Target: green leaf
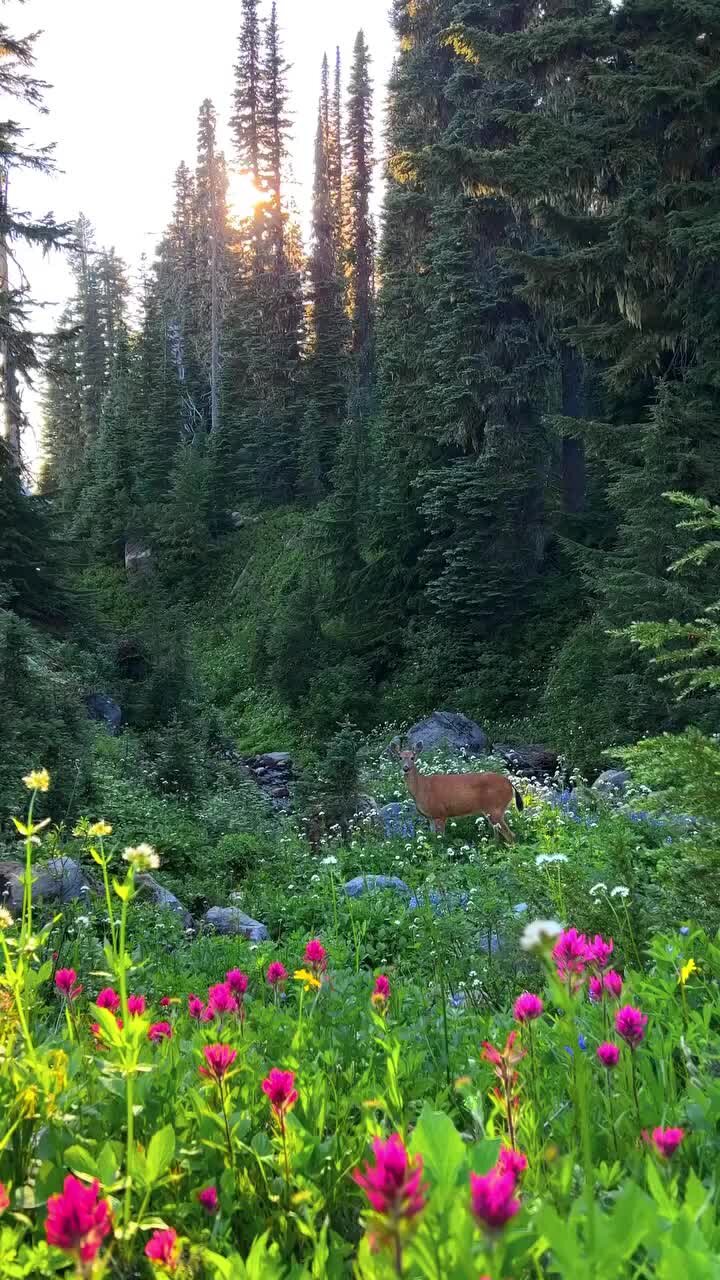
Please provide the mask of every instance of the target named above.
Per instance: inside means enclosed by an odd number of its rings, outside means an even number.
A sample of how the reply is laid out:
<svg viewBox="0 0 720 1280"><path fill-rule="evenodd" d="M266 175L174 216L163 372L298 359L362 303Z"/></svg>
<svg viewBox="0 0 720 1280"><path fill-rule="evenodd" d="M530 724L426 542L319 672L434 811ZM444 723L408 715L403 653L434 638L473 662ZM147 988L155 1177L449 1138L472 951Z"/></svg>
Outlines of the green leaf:
<svg viewBox="0 0 720 1280"><path fill-rule="evenodd" d="M446 1113L434 1111L426 1101L423 1107L418 1123L413 1134L410 1146L411 1152L422 1154L425 1173L431 1178L434 1185L443 1190L451 1190L457 1185L460 1173L466 1161L466 1151L462 1139Z"/></svg>
<svg viewBox="0 0 720 1280"><path fill-rule="evenodd" d="M114 1184L118 1176L119 1171L117 1158L113 1147L111 1143L107 1142L103 1147L100 1152L97 1159L97 1165L98 1175L104 1187L108 1188Z"/></svg>
<svg viewBox="0 0 720 1280"><path fill-rule="evenodd" d="M95 1160L88 1151L79 1145L72 1145L65 1150L64 1157L66 1167L76 1174L84 1174L94 1178L98 1177L98 1168Z"/></svg>
<svg viewBox="0 0 720 1280"><path fill-rule="evenodd" d="M147 1166L147 1176L148 1182L153 1183L158 1181L168 1169L174 1157L176 1148L175 1133L172 1125L167 1125L152 1136L148 1147L146 1156Z"/></svg>

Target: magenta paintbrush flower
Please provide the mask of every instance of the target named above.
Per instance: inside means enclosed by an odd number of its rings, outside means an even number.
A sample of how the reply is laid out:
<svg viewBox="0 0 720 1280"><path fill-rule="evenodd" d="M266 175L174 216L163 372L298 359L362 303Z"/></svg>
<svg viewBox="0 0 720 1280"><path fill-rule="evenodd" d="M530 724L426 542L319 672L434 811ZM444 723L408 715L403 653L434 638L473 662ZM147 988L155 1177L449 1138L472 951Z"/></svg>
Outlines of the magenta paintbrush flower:
<svg viewBox="0 0 720 1280"><path fill-rule="evenodd" d="M262 1082L262 1088L269 1100L274 1113L280 1120L293 1107L298 1099L298 1093L294 1086L295 1077L293 1071L284 1071L277 1068L272 1068L267 1076Z"/></svg>
<svg viewBox="0 0 720 1280"><path fill-rule="evenodd" d="M172 1038L173 1032L172 1025L166 1021L162 1021L151 1024L146 1035L150 1041L156 1042Z"/></svg>
<svg viewBox="0 0 720 1280"><path fill-rule="evenodd" d="M527 1169L528 1165L527 1157L521 1152L515 1150L509 1147L502 1147L500 1151L496 1167L499 1172L504 1174L509 1173L513 1175L517 1181L523 1172Z"/></svg>
<svg viewBox="0 0 720 1280"><path fill-rule="evenodd" d="M638 1009L630 1005L626 1005L617 1011L615 1015L615 1026L617 1033L629 1046L633 1051L637 1048L645 1037L645 1031L649 1018Z"/></svg>
<svg viewBox="0 0 720 1280"><path fill-rule="evenodd" d="M99 1198L99 1183L96 1179L89 1185L84 1184L72 1175L68 1175L64 1181L62 1193L51 1196L48 1201L45 1229L47 1242L75 1256L83 1263L90 1263L96 1258L104 1238L112 1231L112 1219L109 1201Z"/></svg>
<svg viewBox="0 0 720 1280"><path fill-rule="evenodd" d="M520 1210L520 1201L516 1197L516 1178L513 1172L502 1172L498 1167L483 1175L470 1173L471 1193L471 1210L479 1224L489 1231L500 1231Z"/></svg>
<svg viewBox="0 0 720 1280"><path fill-rule="evenodd" d="M209 1214L213 1214L217 1213L219 1206L219 1199L217 1190L214 1185L209 1185L198 1192L197 1197L199 1203Z"/></svg>
<svg viewBox="0 0 720 1280"><path fill-rule="evenodd" d="M65 969L57 969L55 976L55 985L58 992L68 1001L72 1001L78 998L83 989L81 984L77 984L77 974L75 970L71 968Z"/></svg>
<svg viewBox="0 0 720 1280"><path fill-rule="evenodd" d="M306 945L304 953L304 960L312 969L316 974L325 971L327 967L327 952L323 945L319 939L311 939Z"/></svg>
<svg viewBox="0 0 720 1280"><path fill-rule="evenodd" d="M371 995L371 1002L377 1012L382 1016L386 1015L391 995L391 988L389 980L386 975L380 975L376 977L373 991Z"/></svg>
<svg viewBox="0 0 720 1280"><path fill-rule="evenodd" d="M131 1016L140 1016L146 1011L146 998L142 995L129 995L127 1001L128 1011Z"/></svg>
<svg viewBox="0 0 720 1280"><path fill-rule="evenodd" d="M113 1012L117 1012L121 1005L120 997L114 989L109 987L100 991L95 1001L96 1006L100 1008L106 1008Z"/></svg>
<svg viewBox="0 0 720 1280"><path fill-rule="evenodd" d="M590 964L598 969L602 970L606 968L614 949L614 945L613 938L607 941L603 939L601 935L596 934L594 939L588 945L588 960Z"/></svg>
<svg viewBox="0 0 720 1280"><path fill-rule="evenodd" d="M544 1006L542 999L538 996L528 992L524 992L516 1000L514 1006L514 1016L517 1021L524 1023L538 1019L543 1014Z"/></svg>
<svg viewBox="0 0 720 1280"><path fill-rule="evenodd" d="M221 1016L238 1012L238 1003L228 983L224 982L211 986L208 992L208 1006L215 1015Z"/></svg>
<svg viewBox="0 0 720 1280"><path fill-rule="evenodd" d="M220 1084L236 1059L238 1053L229 1046L221 1043L204 1046L203 1053L206 1065L198 1067L201 1074Z"/></svg>
<svg viewBox="0 0 720 1280"><path fill-rule="evenodd" d="M563 980L573 975L578 976L583 974L590 959L590 945L586 937L574 928L570 928L561 933L552 951L552 956L556 964L559 977Z"/></svg>
<svg viewBox="0 0 720 1280"><path fill-rule="evenodd" d="M177 1233L173 1228L162 1230L155 1230L145 1249L145 1254L154 1266L160 1267L169 1272L175 1272L179 1267L181 1255L181 1249Z"/></svg>
<svg viewBox="0 0 720 1280"><path fill-rule="evenodd" d="M226 982L234 996L242 998L249 986L249 978L245 973L236 968L228 971L226 975Z"/></svg>
<svg viewBox="0 0 720 1280"><path fill-rule="evenodd" d="M374 1212L394 1222L415 1218L425 1208L427 1187L422 1182L423 1161L420 1155L411 1158L400 1136L395 1134L386 1140L375 1138L372 1144L376 1165L367 1162L364 1171L356 1169L352 1175L357 1184L364 1190L370 1205Z"/></svg>
<svg viewBox="0 0 720 1280"><path fill-rule="evenodd" d="M267 981L272 987L277 987L287 981L289 975L282 962L274 961L268 966L267 975Z"/></svg>
<svg viewBox="0 0 720 1280"><path fill-rule="evenodd" d="M657 1153L664 1160L670 1159L681 1144L685 1136L683 1128L667 1128L657 1127L652 1130L651 1139Z"/></svg>
<svg viewBox="0 0 720 1280"><path fill-rule="evenodd" d="M598 1003L602 1000L604 992L602 977L594 976L590 978L588 985L588 995L591 1002Z"/></svg>
<svg viewBox="0 0 720 1280"><path fill-rule="evenodd" d="M619 999L622 993L623 987L623 979L621 974L614 970L610 970L603 975L603 987L613 998Z"/></svg>
<svg viewBox="0 0 720 1280"><path fill-rule="evenodd" d="M618 1046L611 1042L602 1042L597 1048L596 1053L601 1064L608 1069L616 1067L619 1061L620 1051Z"/></svg>
<svg viewBox="0 0 720 1280"><path fill-rule="evenodd" d="M190 1017L196 1020L200 1020L204 1007L204 1003L202 999L196 995L190 994L188 997L188 1013Z"/></svg>

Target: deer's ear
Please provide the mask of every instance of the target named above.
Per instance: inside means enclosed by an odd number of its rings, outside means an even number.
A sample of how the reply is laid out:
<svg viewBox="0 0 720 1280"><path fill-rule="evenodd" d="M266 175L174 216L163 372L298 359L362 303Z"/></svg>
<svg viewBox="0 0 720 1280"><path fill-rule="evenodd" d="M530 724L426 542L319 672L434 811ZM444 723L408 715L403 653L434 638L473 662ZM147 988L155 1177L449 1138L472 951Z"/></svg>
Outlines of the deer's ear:
<svg viewBox="0 0 720 1280"><path fill-rule="evenodd" d="M400 745L397 739L393 739L389 745L389 754L394 757L399 757L400 753Z"/></svg>
<svg viewBox="0 0 720 1280"><path fill-rule="evenodd" d="M417 756L421 753L423 749L423 745L422 741L418 741L413 749L413 753Z"/></svg>

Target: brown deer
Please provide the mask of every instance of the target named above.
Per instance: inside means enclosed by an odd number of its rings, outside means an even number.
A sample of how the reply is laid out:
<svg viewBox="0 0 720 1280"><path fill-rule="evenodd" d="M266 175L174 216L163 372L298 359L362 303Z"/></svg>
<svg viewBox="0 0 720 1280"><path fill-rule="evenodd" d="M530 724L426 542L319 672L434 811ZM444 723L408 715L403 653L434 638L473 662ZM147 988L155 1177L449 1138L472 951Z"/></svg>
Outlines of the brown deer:
<svg viewBox="0 0 720 1280"><path fill-rule="evenodd" d="M422 743L418 743L414 751L395 748L395 753L400 760L406 783L418 810L433 823L436 832L443 834L448 818L483 815L490 821L496 833L500 833L508 845L514 843L514 836L505 819L505 814L514 797L518 811L523 809L522 797L505 776L490 772L458 774L421 775L418 771L416 761L422 749Z"/></svg>

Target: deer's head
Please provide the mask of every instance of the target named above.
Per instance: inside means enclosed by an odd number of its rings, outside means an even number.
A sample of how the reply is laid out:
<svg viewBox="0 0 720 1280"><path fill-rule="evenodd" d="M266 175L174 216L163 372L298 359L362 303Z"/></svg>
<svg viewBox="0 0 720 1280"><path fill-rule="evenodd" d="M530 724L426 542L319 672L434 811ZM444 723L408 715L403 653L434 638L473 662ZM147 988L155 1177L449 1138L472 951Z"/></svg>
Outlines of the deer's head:
<svg viewBox="0 0 720 1280"><path fill-rule="evenodd" d="M395 754L399 761L403 772L406 776L416 768L416 761L422 750L422 742L416 744L415 750L409 749L410 748L402 749L396 745L395 750Z"/></svg>

